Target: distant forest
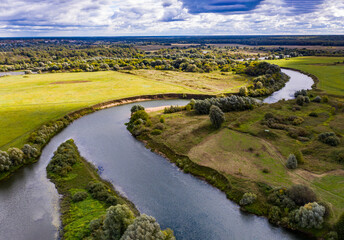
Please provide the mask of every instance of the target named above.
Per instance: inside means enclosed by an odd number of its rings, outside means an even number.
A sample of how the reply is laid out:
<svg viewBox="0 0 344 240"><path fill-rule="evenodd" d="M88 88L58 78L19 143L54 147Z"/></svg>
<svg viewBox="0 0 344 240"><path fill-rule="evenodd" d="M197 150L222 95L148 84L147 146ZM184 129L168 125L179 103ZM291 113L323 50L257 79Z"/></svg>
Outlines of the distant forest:
<svg viewBox="0 0 344 240"><path fill-rule="evenodd" d="M329 46L344 46L344 35L309 35L289 36L285 35L261 36L255 36L155 36L111 37L50 37L28 38L0 38L0 46L9 44L24 45L41 43L47 41L54 41L59 42L61 41L73 43L77 42L80 44L86 44L99 42L106 43L123 43L146 44L214 44L239 44L255 46L266 45L291 45L308 46L312 45Z"/></svg>

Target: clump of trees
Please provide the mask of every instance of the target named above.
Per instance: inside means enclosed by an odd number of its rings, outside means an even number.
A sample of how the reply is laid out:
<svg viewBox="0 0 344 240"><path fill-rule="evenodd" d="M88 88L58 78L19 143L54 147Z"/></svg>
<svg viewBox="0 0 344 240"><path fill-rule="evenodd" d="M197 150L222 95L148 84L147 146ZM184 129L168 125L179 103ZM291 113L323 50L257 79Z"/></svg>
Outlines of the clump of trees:
<svg viewBox="0 0 344 240"><path fill-rule="evenodd" d="M286 166L288 167L286 168L292 169L296 169L298 165L298 162L296 156L294 154L290 154L287 160Z"/></svg>
<svg viewBox="0 0 344 240"><path fill-rule="evenodd" d="M147 112L144 111L146 110L138 110L132 114L129 122L127 124L126 122L127 128L130 132L131 132L133 136L138 136L145 132L148 132L148 129L145 127L149 127L152 124L149 116Z"/></svg>
<svg viewBox="0 0 344 240"><path fill-rule="evenodd" d="M312 190L308 187L304 185L293 185L287 192L288 197L294 201L297 205L302 206L306 204L311 202L315 202L317 199L316 195L313 190Z"/></svg>
<svg viewBox="0 0 344 240"><path fill-rule="evenodd" d="M213 105L218 107L224 112L237 111L241 111L251 109L258 105L258 102L254 99L250 97L246 97L232 95L232 96L228 97L218 98L210 98L203 100L196 100L195 103L194 108L197 114L209 114L211 106Z"/></svg>
<svg viewBox="0 0 344 240"><path fill-rule="evenodd" d="M9 155L7 152L3 151L0 150L0 173L4 171L8 171L10 168L12 164L10 160Z"/></svg>
<svg viewBox="0 0 344 240"><path fill-rule="evenodd" d="M141 105L135 105L133 106L132 106L131 110L131 114L132 114L140 110L145 110L145 108Z"/></svg>
<svg viewBox="0 0 344 240"><path fill-rule="evenodd" d="M210 109L210 113L209 114L210 120L212 124L215 128L220 128L222 124L225 120L225 118L224 114L218 106L212 105Z"/></svg>
<svg viewBox="0 0 344 240"><path fill-rule="evenodd" d="M49 163L47 167L48 175L48 176L52 174L56 174L60 176L66 176L68 172L72 171L72 166L79 160L80 156L80 155L77 148L72 139L70 139L60 145L56 151L55 150L54 155Z"/></svg>
<svg viewBox="0 0 344 240"><path fill-rule="evenodd" d="M257 199L257 195L253 193L248 192L244 194L239 203L242 206L251 205L249 204L255 203L253 202Z"/></svg>
<svg viewBox="0 0 344 240"><path fill-rule="evenodd" d="M334 132L326 132L319 134L318 139L320 141L331 146L338 146L340 144L340 140L336 135Z"/></svg>

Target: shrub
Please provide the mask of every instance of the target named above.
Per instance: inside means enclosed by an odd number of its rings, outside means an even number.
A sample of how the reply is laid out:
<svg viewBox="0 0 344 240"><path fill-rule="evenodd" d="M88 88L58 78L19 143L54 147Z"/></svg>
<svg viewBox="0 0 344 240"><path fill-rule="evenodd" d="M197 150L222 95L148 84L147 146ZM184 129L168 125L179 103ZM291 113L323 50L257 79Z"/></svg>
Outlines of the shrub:
<svg viewBox="0 0 344 240"><path fill-rule="evenodd" d="M25 158L29 159L32 158L36 158L39 154L38 150L34 147L30 146L32 145L26 144L25 144L22 149L23 152L25 156Z"/></svg>
<svg viewBox="0 0 344 240"><path fill-rule="evenodd" d="M112 195L109 190L103 183L97 182L89 182L87 189L93 198L106 203L109 205L116 205L117 203L117 198Z"/></svg>
<svg viewBox="0 0 344 240"><path fill-rule="evenodd" d="M159 123L155 125L154 128L155 129L163 130L165 128L164 124L160 123Z"/></svg>
<svg viewBox="0 0 344 240"><path fill-rule="evenodd" d="M239 90L239 95L242 96L247 96L248 95L248 91L246 87L241 87Z"/></svg>
<svg viewBox="0 0 344 240"><path fill-rule="evenodd" d="M301 151L295 151L294 154L297 160L297 164L303 164L304 163L304 159L303 155Z"/></svg>
<svg viewBox="0 0 344 240"><path fill-rule="evenodd" d="M215 128L220 128L222 124L225 120L225 118L224 114L219 107L215 106L211 106L209 115L210 119L210 120L212 124Z"/></svg>
<svg viewBox="0 0 344 240"><path fill-rule="evenodd" d="M257 198L256 194L248 192L249 193L245 193L239 203L240 205L244 206L252 204L256 199Z"/></svg>
<svg viewBox="0 0 344 240"><path fill-rule="evenodd" d="M294 97L297 98L299 96L307 96L307 90L303 89L298 91L297 90L294 94Z"/></svg>
<svg viewBox="0 0 344 240"><path fill-rule="evenodd" d="M7 151L9 156L10 162L11 160L12 165L18 165L22 164L23 160L24 154L21 149L15 148L9 148Z"/></svg>
<svg viewBox="0 0 344 240"><path fill-rule="evenodd" d="M272 206L269 210L268 218L270 222L275 223L273 224L278 224L278 223L281 219L282 214L280 208L276 206Z"/></svg>
<svg viewBox="0 0 344 240"><path fill-rule="evenodd" d="M310 98L307 96L304 97L304 102L306 103L310 103Z"/></svg>
<svg viewBox="0 0 344 240"><path fill-rule="evenodd" d="M164 109L164 114L167 114L174 113L186 110L186 106L175 106L171 105L173 106L167 107Z"/></svg>
<svg viewBox="0 0 344 240"><path fill-rule="evenodd" d="M325 132L320 134L319 133L318 140L320 141L331 146L338 146L340 143L340 139L334 134L336 133L330 132Z"/></svg>
<svg viewBox="0 0 344 240"><path fill-rule="evenodd" d="M165 238L160 228L160 226L153 217L142 214L141 216L137 217L134 221L127 229L121 239L122 240L143 240L147 239L164 240Z"/></svg>
<svg viewBox="0 0 344 240"><path fill-rule="evenodd" d="M309 115L309 116L314 117L318 117L318 113L315 112L311 112Z"/></svg>
<svg viewBox="0 0 344 240"><path fill-rule="evenodd" d="M150 133L153 135L159 135L163 132L159 129L155 129Z"/></svg>
<svg viewBox="0 0 344 240"><path fill-rule="evenodd" d="M336 153L335 157L336 161L340 163L344 163L344 151L340 151Z"/></svg>
<svg viewBox="0 0 344 240"><path fill-rule="evenodd" d="M303 105L305 101L305 100L304 96L300 95L298 95L296 99L296 103L301 106L303 106Z"/></svg>
<svg viewBox="0 0 344 240"><path fill-rule="evenodd" d="M335 226L335 229L338 235L338 240L344 240L344 212L340 217L338 221Z"/></svg>
<svg viewBox="0 0 344 240"><path fill-rule="evenodd" d="M108 207L103 226L105 239L112 240L119 240L124 233L127 229L129 225L133 223L134 219L134 215L130 209L126 205L122 205L118 204L119 205Z"/></svg>
<svg viewBox="0 0 344 240"><path fill-rule="evenodd" d="M338 240L338 236L337 232L332 231L327 234L325 239L328 240Z"/></svg>
<svg viewBox="0 0 344 240"><path fill-rule="evenodd" d="M159 118L160 123L165 123L165 119L164 116L160 116L160 120Z"/></svg>
<svg viewBox="0 0 344 240"><path fill-rule="evenodd" d="M325 103L328 103L329 99L327 95L325 95L322 97L322 101Z"/></svg>
<svg viewBox="0 0 344 240"><path fill-rule="evenodd" d="M294 201L290 198L288 196L286 193L286 189L282 188L275 188L270 194L268 197L268 202L274 205L278 206L282 209L286 209L291 210L296 208L296 205Z"/></svg>
<svg viewBox="0 0 344 240"><path fill-rule="evenodd" d="M297 117L293 119L292 124L295 125L299 125L303 123L304 121L304 119L300 117Z"/></svg>
<svg viewBox="0 0 344 240"><path fill-rule="evenodd" d="M320 96L316 96L312 101L317 103L321 103L322 99Z"/></svg>
<svg viewBox="0 0 344 240"><path fill-rule="evenodd" d="M81 191L76 193L75 193L72 198L73 202L77 202L85 200L88 196L89 195L85 192Z"/></svg>
<svg viewBox="0 0 344 240"><path fill-rule="evenodd" d="M10 158L7 152L3 151L0 150L0 172L4 171L8 171L10 169L11 163Z"/></svg>
<svg viewBox="0 0 344 240"><path fill-rule="evenodd" d="M133 107L132 105L131 112L132 114L140 110L145 110L145 108L141 105L134 105Z"/></svg>
<svg viewBox="0 0 344 240"><path fill-rule="evenodd" d="M302 206L306 204L311 202L315 202L317 199L316 195L309 187L302 185L295 185L288 189L287 194L297 205Z"/></svg>
<svg viewBox="0 0 344 240"><path fill-rule="evenodd" d="M286 168L292 169L296 169L298 164L296 157L294 154L290 154L287 160L286 166L288 167Z"/></svg>
<svg viewBox="0 0 344 240"><path fill-rule="evenodd" d="M149 115L143 110L139 110L135 112L134 112L130 119L130 123L134 123L136 120L141 119L144 121L147 121L149 119Z"/></svg>
<svg viewBox="0 0 344 240"><path fill-rule="evenodd" d="M274 119L274 115L271 113L266 113L264 117L266 121L267 120L270 119Z"/></svg>
<svg viewBox="0 0 344 240"><path fill-rule="evenodd" d="M311 202L313 203L308 203L298 209L291 212L289 216L290 222L292 226L296 226L302 228L321 228L324 221L323 217L325 212L325 208L317 203L315 202Z"/></svg>

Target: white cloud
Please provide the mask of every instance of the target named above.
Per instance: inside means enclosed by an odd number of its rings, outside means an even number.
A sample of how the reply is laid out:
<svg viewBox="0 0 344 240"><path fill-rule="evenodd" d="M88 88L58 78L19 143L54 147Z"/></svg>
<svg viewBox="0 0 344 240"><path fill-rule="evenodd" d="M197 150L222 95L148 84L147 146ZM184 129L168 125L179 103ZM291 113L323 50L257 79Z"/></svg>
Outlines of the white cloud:
<svg viewBox="0 0 344 240"><path fill-rule="evenodd" d="M180 0L129 0L125 1L115 0L0 0L0 36L33 36L37 35L46 36L70 36L81 35L86 36L107 35L111 36L122 35L172 35L177 34L181 35L196 34L288 34L344 34L344 2L340 0L326 0L310 13L295 14L294 6L287 6L285 0L264 0L253 10L238 14L200 13L191 15Z"/></svg>

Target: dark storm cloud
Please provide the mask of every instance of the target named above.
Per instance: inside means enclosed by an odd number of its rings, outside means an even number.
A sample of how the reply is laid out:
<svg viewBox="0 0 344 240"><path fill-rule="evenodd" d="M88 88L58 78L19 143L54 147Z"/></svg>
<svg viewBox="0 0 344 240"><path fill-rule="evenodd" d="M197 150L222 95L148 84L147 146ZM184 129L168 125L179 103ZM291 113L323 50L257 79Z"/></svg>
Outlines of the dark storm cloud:
<svg viewBox="0 0 344 240"><path fill-rule="evenodd" d="M244 12L252 10L256 8L263 0L182 0L183 4L189 11L189 13L197 14L198 13L223 13L223 14L235 12Z"/></svg>

